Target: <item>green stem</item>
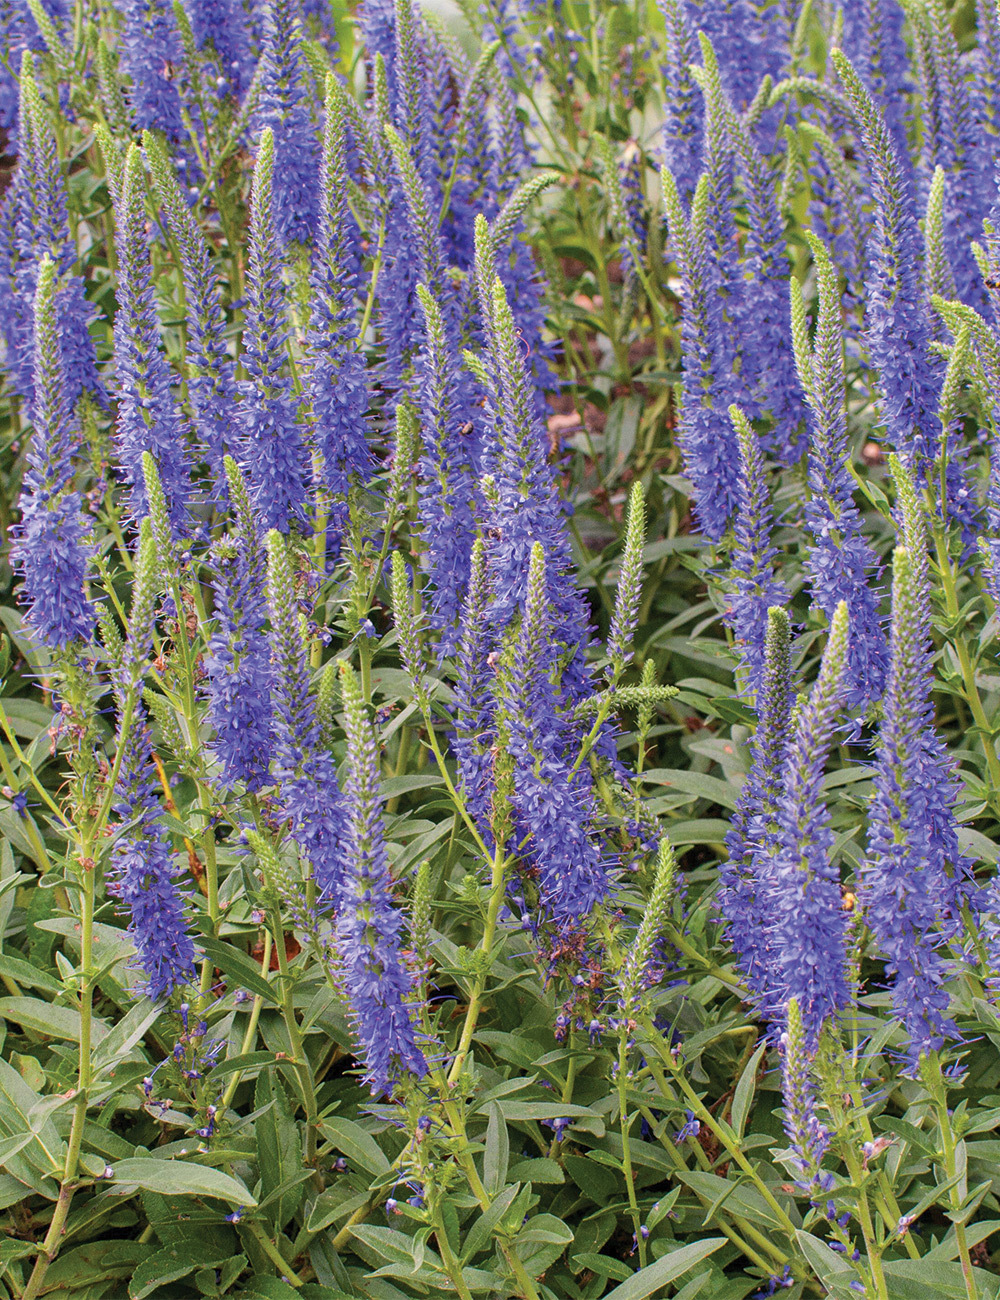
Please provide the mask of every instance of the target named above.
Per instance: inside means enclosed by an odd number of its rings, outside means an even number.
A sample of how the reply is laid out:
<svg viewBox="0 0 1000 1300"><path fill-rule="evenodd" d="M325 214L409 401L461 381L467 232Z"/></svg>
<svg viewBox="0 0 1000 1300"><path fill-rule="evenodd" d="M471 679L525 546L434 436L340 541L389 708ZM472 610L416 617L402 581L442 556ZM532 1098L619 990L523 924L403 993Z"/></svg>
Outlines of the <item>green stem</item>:
<svg viewBox="0 0 1000 1300"><path fill-rule="evenodd" d="M645 1241L641 1231L642 1223L636 1195L631 1157L630 1134L630 1124L626 1091L628 1064L627 1047L627 1030L619 1033L618 1071L617 1079L621 1133L623 1152L623 1168L635 1239L638 1248L640 1268L645 1267L647 1254Z"/></svg>
<svg viewBox="0 0 1000 1300"><path fill-rule="evenodd" d="M942 1154L947 1180L955 1179L957 1174L956 1141L947 1104L947 1091L938 1053L930 1053L926 1063L924 1073L936 1109L942 1144ZM978 1290L974 1274L964 1223L954 1224L967 1300L978 1300ZM960 1210L963 1198L962 1188L956 1183L950 1188L949 1197L953 1213Z"/></svg>
<svg viewBox="0 0 1000 1300"><path fill-rule="evenodd" d="M267 1256L279 1268L279 1276L295 1289L301 1288L304 1284L297 1276L292 1268L282 1255L275 1244L267 1235L257 1222L250 1220L244 1226Z"/></svg>
<svg viewBox="0 0 1000 1300"><path fill-rule="evenodd" d="M77 1090L61 1184L53 1216L21 1300L34 1300L40 1293L49 1267L58 1254L77 1183L79 1160L87 1115L88 1095L92 1079L93 951L93 934L95 903L94 868L84 868L81 915L80 1018L80 1041ZM85 862L91 859L92 841L88 836L83 845L81 859Z"/></svg>
<svg viewBox="0 0 1000 1300"><path fill-rule="evenodd" d="M960 615L955 576L941 530L937 529L934 536L935 552L949 619L956 626L956 632L951 638L951 643L958 658L963 685L963 693L980 733L990 777L991 791L995 799L1000 789L1000 763L993 738L993 729L987 717L977 685L975 671L965 639L957 630L957 625Z"/></svg>
<svg viewBox="0 0 1000 1300"><path fill-rule="evenodd" d="M721 1219L715 1219L716 1224L750 1260L768 1274L781 1269L790 1262L790 1256L751 1224L726 1206L725 1211L738 1227L739 1233ZM688 1166L673 1140L659 1132L658 1138L665 1151L678 1170L687 1171ZM693 1147L698 1165L703 1171L710 1171L711 1163L701 1145L694 1142ZM640 1111L655 1134L658 1128L657 1118L648 1107L640 1106ZM711 1198L696 1189L692 1189L703 1206L707 1209L712 1205ZM750 1245L746 1239L756 1242L759 1247L770 1255L771 1259L767 1260ZM792 1261L797 1276L804 1276L797 1261ZM669 1086L661 1077L661 1086L669 1093Z"/></svg>
<svg viewBox="0 0 1000 1300"><path fill-rule="evenodd" d="M731 1127L724 1121L718 1120L711 1112L689 1082L683 1066L662 1042L662 1037L650 1022L644 1021L642 1026L649 1046L653 1049L664 1063L699 1121L707 1126L732 1159L753 1183L791 1239L795 1240L796 1227L784 1209L742 1151L740 1143Z"/></svg>
<svg viewBox="0 0 1000 1300"><path fill-rule="evenodd" d="M377 287L383 260L386 229L386 222L383 220L380 226L377 247L373 262L366 299L357 336L359 347L363 346L373 310Z"/></svg>
<svg viewBox="0 0 1000 1300"><path fill-rule="evenodd" d="M38 779L20 747L4 709L0 708L0 727L16 758L27 774L30 782L41 799L61 821L65 821L62 811ZM0 767L6 780L15 788L20 785L0 746Z"/></svg>
<svg viewBox="0 0 1000 1300"><path fill-rule="evenodd" d="M471 1293L465 1283L460 1264L452 1251L440 1207L436 1206L433 1215L435 1234L444 1267L458 1295L464 1300L472 1300Z"/></svg>
<svg viewBox="0 0 1000 1300"><path fill-rule="evenodd" d="M281 989L281 1002L283 1014L294 1056L306 1118L305 1163L310 1166L315 1165L318 1110L310 1067L294 1009L294 986L289 970L280 913L276 907L272 914L272 923Z"/></svg>
<svg viewBox="0 0 1000 1300"><path fill-rule="evenodd" d="M256 1038L258 1024L263 1002L263 995L257 994L254 999L247 1028L241 1044L241 1055L248 1053L252 1048ZM232 1076L223 1094L221 1108L224 1112L231 1103L242 1077L242 1071L236 1071ZM264 935L264 943L261 964L261 976L266 979L269 968L272 948L272 936L268 929Z"/></svg>
<svg viewBox="0 0 1000 1300"><path fill-rule="evenodd" d="M447 767L436 733L430 711L429 702L425 702L427 707L422 707L422 713L428 735L428 743L435 758L440 774L460 816L473 837L479 849L486 861L493 861L493 852L486 844L455 786Z"/></svg>
<svg viewBox="0 0 1000 1300"><path fill-rule="evenodd" d="M863 1183L864 1177L857 1159L852 1150L848 1149L845 1153L845 1162L852 1180L858 1189L858 1201L857 1214L865 1243L867 1257L878 1300L889 1300L881 1256L881 1250L876 1242L867 1195Z"/></svg>
<svg viewBox="0 0 1000 1300"><path fill-rule="evenodd" d="M477 952L477 969L457 1050L446 1080L447 1085L452 1085L460 1075L465 1063L477 1025L490 968L500 909L504 901L506 876L506 860L504 844L499 842L493 856L489 900L484 930Z"/></svg>
<svg viewBox="0 0 1000 1300"><path fill-rule="evenodd" d="M875 1204L887 1223L898 1224L902 1217L902 1213L884 1169L879 1169L876 1175L876 1182L879 1194ZM854 1106L857 1119L866 1141L873 1142L875 1138L863 1101L860 1085L852 1079L848 1093ZM903 1245L911 1259L921 1259L920 1250L908 1234L902 1238Z"/></svg>

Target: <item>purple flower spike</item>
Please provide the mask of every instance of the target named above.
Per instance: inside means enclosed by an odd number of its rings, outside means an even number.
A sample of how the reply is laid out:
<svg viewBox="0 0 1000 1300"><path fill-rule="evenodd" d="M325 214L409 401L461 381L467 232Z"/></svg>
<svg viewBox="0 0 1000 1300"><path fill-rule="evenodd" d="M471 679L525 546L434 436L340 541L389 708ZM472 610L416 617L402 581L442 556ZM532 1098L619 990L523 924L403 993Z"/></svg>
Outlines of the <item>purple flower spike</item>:
<svg viewBox="0 0 1000 1300"><path fill-rule="evenodd" d="M183 426L171 392L171 375L160 346L146 228L145 198L147 183L138 146L132 144L127 153L122 189L115 202L117 225L116 243L119 261L118 308L115 320L115 363L118 412L116 428L120 463L130 490L130 508L136 519L149 512L141 456L147 450L155 459L168 504L170 520L176 537L186 533L190 482Z"/></svg>
<svg viewBox="0 0 1000 1300"><path fill-rule="evenodd" d="M341 663L341 682L346 716L349 774L345 795L349 811L344 846L344 878L337 928L339 958L356 1032L363 1046L368 1079L373 1093L387 1092L403 1073L423 1077L428 1067L417 1044L411 1008L406 1001L413 980L403 966L399 953L403 916L391 901L392 883L383 836L380 788L380 763L373 730L366 714L357 677L348 664Z"/></svg>
<svg viewBox="0 0 1000 1300"><path fill-rule="evenodd" d="M307 91L308 74L302 47L303 34L299 0L268 0L265 11L263 52L261 61L260 94L256 117L257 130L262 133L269 127L273 135L275 159L273 182L274 225L282 241L309 244L314 237L318 216L319 194L319 144Z"/></svg>
<svg viewBox="0 0 1000 1300"><path fill-rule="evenodd" d="M130 100L134 122L138 130L153 129L161 131L171 140L180 140L186 133L182 117L182 104L175 75L183 65L183 51L169 0L122 0L122 11L125 23L122 48L122 66L131 80Z"/></svg>
<svg viewBox="0 0 1000 1300"><path fill-rule="evenodd" d="M773 1021L784 1022L789 999L795 998L801 1011L806 1049L814 1052L824 1025L849 1003L846 952L846 914L843 910L839 876L830 858L834 838L822 793L822 774L844 710L844 681L848 650L848 612L842 603L835 613L818 680L806 704L797 711L786 753L782 795L778 806L776 851L771 863L770 895L774 914L770 932L773 972L766 1015Z"/></svg>
<svg viewBox="0 0 1000 1300"><path fill-rule="evenodd" d="M85 590L89 554L84 541L86 526L80 512L80 495L72 490L74 431L67 405L56 318L58 295L55 265L47 257L39 269L35 308L34 425L20 505L23 520L17 532L13 558L24 574L23 598L29 606L26 622L41 642L54 650L74 644L91 640L96 614Z"/></svg>
<svg viewBox="0 0 1000 1300"><path fill-rule="evenodd" d="M519 840L528 835L528 856L538 872L540 901L543 912L561 928L573 928L608 894L610 878L591 833L595 813L589 771L584 764L574 771L562 751L562 728L548 671L555 628L547 591L545 554L540 542L532 547L525 609L518 637L506 653L510 656L502 669L500 747L508 750L513 760L512 800L520 828Z"/></svg>
<svg viewBox="0 0 1000 1300"><path fill-rule="evenodd" d="M892 447L915 472L922 474L937 454L936 398L938 366L930 349L930 335L920 272L920 237L914 209L912 190L895 143L878 106L843 53L835 49L832 58L857 121L864 156L871 179L875 205L875 224L866 310L867 339L881 394L883 416Z"/></svg>

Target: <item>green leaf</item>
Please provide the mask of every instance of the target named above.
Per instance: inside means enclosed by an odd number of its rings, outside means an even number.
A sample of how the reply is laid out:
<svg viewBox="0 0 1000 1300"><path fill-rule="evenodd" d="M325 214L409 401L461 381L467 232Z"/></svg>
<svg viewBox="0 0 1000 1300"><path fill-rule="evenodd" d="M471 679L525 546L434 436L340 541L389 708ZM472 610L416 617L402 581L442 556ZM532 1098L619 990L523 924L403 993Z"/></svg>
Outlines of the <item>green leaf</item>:
<svg viewBox="0 0 1000 1300"><path fill-rule="evenodd" d="M346 1158L372 1174L379 1175L387 1173L390 1168L389 1161L378 1146L371 1134L352 1121L339 1116L331 1116L320 1122L320 1130L341 1152Z"/></svg>
<svg viewBox="0 0 1000 1300"><path fill-rule="evenodd" d="M734 1092L730 1121L732 1127L738 1138L742 1138L747 1118L755 1094L757 1075L761 1060L766 1050L767 1044L761 1043L741 1075Z"/></svg>
<svg viewBox="0 0 1000 1300"><path fill-rule="evenodd" d="M544 1213L531 1217L518 1233L514 1242L514 1248L525 1267L533 1277L540 1277L560 1258L573 1239L573 1231L561 1220L550 1214Z"/></svg>
<svg viewBox="0 0 1000 1300"><path fill-rule="evenodd" d="M257 1202L242 1183L220 1171L207 1166L149 1157L135 1157L117 1162L114 1166L114 1179L109 1185L117 1193L136 1187L166 1195L200 1195L219 1198L235 1205L255 1206Z"/></svg>
<svg viewBox="0 0 1000 1300"><path fill-rule="evenodd" d="M700 844L724 844L726 837L731 829L731 823L715 819L698 819L666 824L665 829L670 844L679 847Z"/></svg>
<svg viewBox="0 0 1000 1300"><path fill-rule="evenodd" d="M692 1243L664 1256L633 1275L609 1293L605 1300L643 1300L684 1275L704 1259L726 1244L726 1238L718 1237Z"/></svg>
<svg viewBox="0 0 1000 1300"><path fill-rule="evenodd" d="M33 1140L21 1151L8 1157L4 1162L6 1172L39 1193L53 1200L58 1193L58 1186L51 1176L65 1168L66 1146L49 1117L33 1123L30 1114L43 1100L8 1062L0 1059L0 1136L19 1137L25 1133L32 1132Z"/></svg>
<svg viewBox="0 0 1000 1300"><path fill-rule="evenodd" d="M119 1278L123 1280L132 1276L136 1268L154 1250L151 1245L117 1240L97 1240L61 1254L48 1270L45 1282L45 1292L58 1292L61 1286L71 1290L75 1297L84 1284Z"/></svg>
<svg viewBox="0 0 1000 1300"><path fill-rule="evenodd" d="M963 1300L968 1293L961 1265L922 1259L921 1260L887 1261L883 1266L893 1300ZM996 1296L997 1276L974 1267L972 1271L981 1297Z"/></svg>
<svg viewBox="0 0 1000 1300"><path fill-rule="evenodd" d="M561 1184L565 1182L565 1175L562 1168L556 1161L545 1158L532 1158L522 1160L512 1167L509 1172L509 1177L515 1181L542 1184Z"/></svg>
<svg viewBox="0 0 1000 1300"><path fill-rule="evenodd" d="M275 1004L278 1000L277 994L267 980L262 976L260 966L245 954L227 943L222 942L210 936L203 935L197 940L205 956L210 959L217 968L230 977L235 987L242 988L262 997L270 1004Z"/></svg>
<svg viewBox="0 0 1000 1300"><path fill-rule="evenodd" d="M216 1080L236 1072L244 1072L257 1071L261 1068L275 1063L275 1053L268 1051L255 1051L235 1055L213 1067L211 1077Z"/></svg>
<svg viewBox="0 0 1000 1300"><path fill-rule="evenodd" d="M408 775L385 778L381 785L382 796L387 799L404 795L418 789L443 786L443 780L439 775L423 774L412 774Z"/></svg>
<svg viewBox="0 0 1000 1300"><path fill-rule="evenodd" d="M32 963L6 955L0 955L0 974L14 980L21 985L38 988L54 994L60 994L65 991L62 982L48 971L35 967Z"/></svg>
<svg viewBox="0 0 1000 1300"><path fill-rule="evenodd" d="M9 1208L10 1206L22 1203L25 1196L25 1182L15 1178L9 1174L0 1174L0 1210Z"/></svg>
<svg viewBox="0 0 1000 1300"><path fill-rule="evenodd" d="M518 1234L516 1240L520 1243L526 1241L536 1241L557 1244L563 1247L573 1240L573 1232L563 1221L550 1214L543 1213L530 1218Z"/></svg>
<svg viewBox="0 0 1000 1300"><path fill-rule="evenodd" d="M395 1275L407 1277L419 1274L444 1276L440 1258L432 1251L425 1247L423 1263L415 1268L414 1239L393 1229L373 1225L359 1224L351 1227L351 1234L390 1265L400 1266L398 1270L394 1270Z"/></svg>
<svg viewBox="0 0 1000 1300"><path fill-rule="evenodd" d="M676 1178L690 1187L711 1204L725 1196L729 1209L768 1231L773 1231L781 1227L774 1212L757 1190L751 1186L727 1180L707 1172L678 1170L675 1174Z"/></svg>
<svg viewBox="0 0 1000 1300"><path fill-rule="evenodd" d="M735 809L738 792L734 786L727 782L701 773L682 770L666 769L653 769L643 773L642 780L649 785L668 788L703 799L728 809Z"/></svg>
<svg viewBox="0 0 1000 1300"><path fill-rule="evenodd" d="M258 1076L255 1093L255 1108L261 1112L255 1125L258 1169L261 1181L260 1200L266 1203L267 1216L277 1231L283 1229L298 1209L304 1194L300 1176L303 1170L301 1138L282 1082L276 1073L264 1071Z"/></svg>
<svg viewBox="0 0 1000 1300"><path fill-rule="evenodd" d="M498 1103L494 1100L488 1107L489 1114L484 1153L484 1182L487 1190L495 1196L506 1182L509 1159L509 1138L504 1117Z"/></svg>
<svg viewBox="0 0 1000 1300"><path fill-rule="evenodd" d="M8 1264L33 1254L38 1250L37 1243L14 1240L8 1238L0 1241L0 1271Z"/></svg>
<svg viewBox="0 0 1000 1300"><path fill-rule="evenodd" d="M216 1268L227 1262L228 1255L220 1255L217 1248L199 1242L195 1239L188 1238L182 1243L168 1245L156 1251L139 1264L129 1284L129 1300L142 1300L160 1287L184 1277L201 1268Z"/></svg>
<svg viewBox="0 0 1000 1300"><path fill-rule="evenodd" d="M495 1103L507 1121L540 1120L551 1120L559 1118L570 1118L572 1126L592 1132L599 1137L604 1135L604 1120L587 1107L565 1103L554 1103L538 1101L529 1101L516 1099L500 1099Z"/></svg>
<svg viewBox="0 0 1000 1300"><path fill-rule="evenodd" d="M0 997L0 1017L46 1036L71 1041L79 1041L81 1032L81 1019L78 1011L41 1000L25 997ZM106 1027L100 1026L98 1037L104 1037L107 1032Z"/></svg>
<svg viewBox="0 0 1000 1300"><path fill-rule="evenodd" d="M593 1252L584 1252L575 1256L573 1261L580 1271L585 1268L601 1277L612 1278L618 1281L627 1281L636 1275L634 1271L618 1259Z"/></svg>
<svg viewBox="0 0 1000 1300"><path fill-rule="evenodd" d="M348 1218L354 1211L367 1203L368 1197L367 1192L352 1194L350 1190L335 1184L317 1196L308 1213L305 1226L307 1231L312 1234L319 1234L327 1227L340 1220Z"/></svg>
<svg viewBox="0 0 1000 1300"><path fill-rule="evenodd" d="M850 1296L849 1283L855 1274L849 1263L823 1242L811 1234L802 1230L796 1230L796 1240L804 1256L818 1278L831 1294L839 1298Z"/></svg>
<svg viewBox="0 0 1000 1300"><path fill-rule="evenodd" d="M10 1137L0 1138L0 1166L5 1166L10 1158L15 1155L34 1139L34 1135L31 1131Z"/></svg>
<svg viewBox="0 0 1000 1300"><path fill-rule="evenodd" d="M297 1300L301 1293L295 1289L288 1283L272 1276L252 1277L238 1293L238 1300Z"/></svg>
<svg viewBox="0 0 1000 1300"><path fill-rule="evenodd" d="M127 1013L106 1035L99 1044L93 1054L93 1065L95 1072L117 1065L141 1039L162 1012L163 1007L143 997Z"/></svg>
<svg viewBox="0 0 1000 1300"><path fill-rule="evenodd" d="M465 1238L461 1263L465 1263L486 1246L494 1230L503 1218L520 1191L520 1185L516 1183L504 1189L474 1223Z"/></svg>
<svg viewBox="0 0 1000 1300"><path fill-rule="evenodd" d="M604 430L604 476L606 480L618 476L634 448L643 404L640 398L632 396L616 400L611 407Z"/></svg>
<svg viewBox="0 0 1000 1300"><path fill-rule="evenodd" d="M590 1200L599 1205L605 1204L618 1193L622 1187L622 1176L611 1169L598 1164L593 1158L575 1155L568 1155L563 1158L566 1169L577 1186Z"/></svg>

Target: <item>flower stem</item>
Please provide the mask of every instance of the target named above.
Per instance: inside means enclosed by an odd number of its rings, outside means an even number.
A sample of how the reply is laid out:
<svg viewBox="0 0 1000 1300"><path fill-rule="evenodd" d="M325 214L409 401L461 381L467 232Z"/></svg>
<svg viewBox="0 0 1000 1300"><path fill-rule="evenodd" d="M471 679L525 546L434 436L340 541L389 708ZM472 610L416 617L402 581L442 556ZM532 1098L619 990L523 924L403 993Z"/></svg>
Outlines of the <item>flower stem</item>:
<svg viewBox="0 0 1000 1300"><path fill-rule="evenodd" d="M922 1073L935 1107L941 1136L943 1162L947 1180L954 1180L958 1174L957 1143L947 1103L947 1089L938 1054L934 1051L925 1059ZM967 1300L978 1300L978 1290L973 1269L964 1223L955 1222L955 1238L958 1249L966 1292ZM962 1184L955 1182L948 1193L953 1213L960 1210L963 1198Z"/></svg>
<svg viewBox="0 0 1000 1300"><path fill-rule="evenodd" d="M503 844L498 842L493 857L489 901L483 934L477 953L477 968L462 1031L456 1053L446 1079L447 1085L453 1084L460 1075L465 1063L477 1025L490 968L500 909L505 895L506 861Z"/></svg>
<svg viewBox="0 0 1000 1300"><path fill-rule="evenodd" d="M627 1093L628 1057L627 1029L623 1028L619 1032L618 1071L617 1076L620 1124L623 1152L623 1170L636 1243L638 1248L640 1268L645 1267L647 1254L645 1241L642 1234L642 1223L636 1195L631 1157L630 1132L631 1123L628 1113Z"/></svg>

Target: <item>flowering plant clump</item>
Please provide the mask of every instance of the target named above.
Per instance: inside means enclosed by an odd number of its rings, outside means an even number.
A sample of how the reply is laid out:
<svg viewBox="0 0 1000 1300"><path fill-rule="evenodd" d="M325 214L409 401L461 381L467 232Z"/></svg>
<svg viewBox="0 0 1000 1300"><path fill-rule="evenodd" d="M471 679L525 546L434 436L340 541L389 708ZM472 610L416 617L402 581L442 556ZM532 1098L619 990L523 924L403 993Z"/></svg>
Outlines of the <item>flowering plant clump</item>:
<svg viewBox="0 0 1000 1300"><path fill-rule="evenodd" d="M195 1298L635 1300L662 1296L1000 1300L1000 628L1000 7L997 0L685 0L422 7L414 0L8 0L0 6L0 507L5 527L0 652L0 1295L12 1300Z"/></svg>

